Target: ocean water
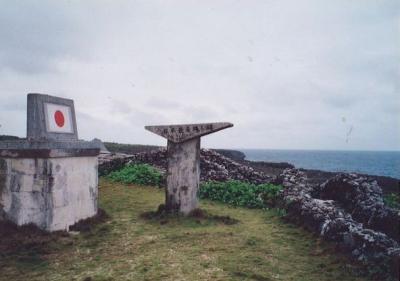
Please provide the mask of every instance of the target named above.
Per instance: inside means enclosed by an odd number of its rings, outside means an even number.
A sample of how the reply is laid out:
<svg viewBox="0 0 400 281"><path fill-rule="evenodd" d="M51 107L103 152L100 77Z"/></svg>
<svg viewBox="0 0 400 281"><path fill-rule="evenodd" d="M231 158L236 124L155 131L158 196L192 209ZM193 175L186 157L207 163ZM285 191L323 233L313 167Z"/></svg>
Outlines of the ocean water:
<svg viewBox="0 0 400 281"><path fill-rule="evenodd" d="M299 168L313 169L336 172L354 172L373 175L387 176L400 179L400 151L332 151L310 150L283 150L251 149L239 149L246 154L246 160L273 162L287 162L292 164Z"/></svg>

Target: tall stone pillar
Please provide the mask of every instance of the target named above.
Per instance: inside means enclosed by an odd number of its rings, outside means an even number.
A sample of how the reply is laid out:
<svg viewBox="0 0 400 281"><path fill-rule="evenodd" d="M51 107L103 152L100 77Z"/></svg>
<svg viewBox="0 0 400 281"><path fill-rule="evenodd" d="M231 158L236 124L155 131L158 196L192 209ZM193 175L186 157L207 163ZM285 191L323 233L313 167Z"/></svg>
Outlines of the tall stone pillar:
<svg viewBox="0 0 400 281"><path fill-rule="evenodd" d="M198 204L197 193L199 187L200 177L200 137L233 126L232 123L218 123L192 124L157 126L147 126L144 128L167 139L167 155L168 159L166 197L166 207L168 211L174 211L186 214L197 208Z"/></svg>

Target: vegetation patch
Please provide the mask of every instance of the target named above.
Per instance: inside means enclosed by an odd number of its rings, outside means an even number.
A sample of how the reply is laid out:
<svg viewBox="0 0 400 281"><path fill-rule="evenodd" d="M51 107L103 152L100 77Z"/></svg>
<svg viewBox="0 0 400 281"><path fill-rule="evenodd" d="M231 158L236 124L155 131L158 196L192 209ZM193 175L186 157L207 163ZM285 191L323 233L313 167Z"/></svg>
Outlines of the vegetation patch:
<svg viewBox="0 0 400 281"><path fill-rule="evenodd" d="M280 191L282 190L282 185L264 184L257 185L240 181L232 180L225 182L218 182L212 181L201 184L199 194L200 198L212 200L230 204L230 205L251 208L266 208L275 206L279 198Z"/></svg>
<svg viewBox="0 0 400 281"><path fill-rule="evenodd" d="M134 184L156 186L160 186L161 181L162 177L161 173L156 169L150 165L146 164L134 164L126 166L120 170L112 172L106 177L114 182L121 182L127 184Z"/></svg>
<svg viewBox="0 0 400 281"><path fill-rule="evenodd" d="M400 209L400 198L399 194L394 193L390 193L386 195L384 195L383 200L384 198L384 203L389 207L397 209Z"/></svg>

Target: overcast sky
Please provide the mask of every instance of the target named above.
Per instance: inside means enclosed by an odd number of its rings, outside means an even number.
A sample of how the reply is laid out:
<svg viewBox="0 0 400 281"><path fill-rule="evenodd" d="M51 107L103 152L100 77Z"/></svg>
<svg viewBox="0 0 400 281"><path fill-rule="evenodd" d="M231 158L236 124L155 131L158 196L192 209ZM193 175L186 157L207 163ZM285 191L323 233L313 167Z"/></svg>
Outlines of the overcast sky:
<svg viewBox="0 0 400 281"><path fill-rule="evenodd" d="M164 145L167 141L144 130L144 125L159 124L222 121L233 122L234 127L203 138L203 147L236 148L400 150L400 1L320 1L244 0L240 1L206 0L154 1L26 1L0 0L0 134L26 136L26 94L32 92L50 94L74 99L80 138L89 140L95 137L108 141Z"/></svg>

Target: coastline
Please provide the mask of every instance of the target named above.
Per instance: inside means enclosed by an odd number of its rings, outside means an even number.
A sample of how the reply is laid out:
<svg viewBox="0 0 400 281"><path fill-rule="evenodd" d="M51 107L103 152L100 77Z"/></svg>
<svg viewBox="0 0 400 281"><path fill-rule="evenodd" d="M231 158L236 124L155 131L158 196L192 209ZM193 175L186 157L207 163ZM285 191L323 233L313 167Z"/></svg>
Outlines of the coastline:
<svg viewBox="0 0 400 281"><path fill-rule="evenodd" d="M276 162L258 161L246 160L246 155L243 151L234 149L211 149L241 164L249 166L255 170L262 172L269 176L276 176L282 173L285 168L297 168L305 172L311 183L315 183L320 184L329 179L341 173L342 172L335 172L316 169L307 169L295 166L294 164L286 162ZM162 146L131 144L122 144L111 142L104 142L104 144L110 152L117 153L133 154L141 152L148 152L157 149L162 148ZM374 175L363 173L356 173L358 174L376 180L383 190L384 194L393 193L399 193L400 179L387 176Z"/></svg>
<svg viewBox="0 0 400 281"><path fill-rule="evenodd" d="M246 159L254 161L281 162L288 162L299 168L332 172L357 173L359 174L390 177L400 180L400 170L397 168L400 167L400 151L373 151L351 150L321 150L267 149L245 149L240 150L246 154Z"/></svg>
<svg viewBox="0 0 400 281"><path fill-rule="evenodd" d="M270 176L276 176L282 173L284 169L289 168L297 168L300 170L305 172L310 182L310 183L321 184L327 180L344 172L338 172L326 171L315 169L307 169L299 167L295 167L295 165L287 162L275 162L259 161L245 160L246 156L245 153L239 150L219 149L212 149L223 155L230 158L239 163L247 165L257 171L262 172ZM382 189L384 194L393 193L398 193L400 186L400 179L395 178L387 176L372 175L363 173L357 173L357 174L376 180L378 184Z"/></svg>

